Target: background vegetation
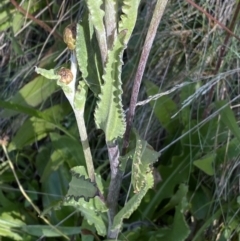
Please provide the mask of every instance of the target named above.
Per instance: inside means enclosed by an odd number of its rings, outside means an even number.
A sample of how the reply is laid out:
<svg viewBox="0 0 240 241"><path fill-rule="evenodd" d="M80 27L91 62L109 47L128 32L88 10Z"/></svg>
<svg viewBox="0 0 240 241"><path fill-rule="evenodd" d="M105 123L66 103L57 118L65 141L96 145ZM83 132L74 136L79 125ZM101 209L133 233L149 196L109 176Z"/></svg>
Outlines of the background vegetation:
<svg viewBox="0 0 240 241"><path fill-rule="evenodd" d="M239 151L240 133L238 125L239 111L239 31L239 16L240 2L235 0L195 0L195 6L191 0L181 1L170 0L158 30L145 72L134 124L140 135L150 143L161 155L154 169L156 185L145 197L140 206L125 224L119 239L124 240L196 240L240 240L239 211L240 204L239 187ZM2 144L8 142L7 154L2 149L0 167L0 240L63 240L67 237L73 240L101 240L92 226L82 219L81 214L71 207L60 207L60 203L67 191L70 178L69 169L77 165L84 165L84 159L80 143L74 116L68 103L56 83L36 74L33 66L49 69L66 65L69 61L70 56L62 40L62 33L65 26L74 21L80 21L83 10L83 1L29 1L2 0L0 4L0 77L1 98L0 127ZM128 107L133 79L155 2L142 0L140 7L137 24L130 42L124 56L123 76L124 108ZM102 131L96 130L93 118L94 97L89 95L85 116L95 166L108 183L109 169ZM130 182L128 172L124 178L119 204L123 206L126 200Z"/></svg>

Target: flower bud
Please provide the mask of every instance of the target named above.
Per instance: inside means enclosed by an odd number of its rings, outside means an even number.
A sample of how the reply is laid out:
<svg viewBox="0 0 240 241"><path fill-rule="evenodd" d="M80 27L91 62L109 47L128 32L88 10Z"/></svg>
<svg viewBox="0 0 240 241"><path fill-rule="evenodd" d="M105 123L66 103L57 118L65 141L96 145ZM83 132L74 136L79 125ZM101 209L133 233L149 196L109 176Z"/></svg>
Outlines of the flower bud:
<svg viewBox="0 0 240 241"><path fill-rule="evenodd" d="M65 84L69 84L73 79L73 75L70 69L65 68L62 68L58 71L58 75L62 76L61 77L60 82L64 83Z"/></svg>
<svg viewBox="0 0 240 241"><path fill-rule="evenodd" d="M69 25L64 29L63 38L64 42L65 42L70 50L74 50L76 46L76 23L73 23Z"/></svg>

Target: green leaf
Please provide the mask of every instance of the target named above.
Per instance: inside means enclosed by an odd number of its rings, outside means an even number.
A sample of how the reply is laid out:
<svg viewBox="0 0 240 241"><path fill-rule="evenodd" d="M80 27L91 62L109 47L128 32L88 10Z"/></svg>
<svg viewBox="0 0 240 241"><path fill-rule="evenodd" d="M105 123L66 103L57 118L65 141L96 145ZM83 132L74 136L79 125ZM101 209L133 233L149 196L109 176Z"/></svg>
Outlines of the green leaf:
<svg viewBox="0 0 240 241"><path fill-rule="evenodd" d="M41 188L40 192L44 193L47 195L43 195L42 200L43 210L47 209L55 203L62 199L67 192L70 179L69 168L65 165L61 165L56 171L52 171L48 177L47 176L46 181L41 183ZM61 220L65 217L66 217L66 213L64 211L63 207L61 207L61 211L57 212L58 211L52 212L51 211L50 222L55 223ZM46 165L48 161L48 159L45 160L39 159L37 165ZM40 169L39 166L38 169Z"/></svg>
<svg viewBox="0 0 240 241"><path fill-rule="evenodd" d="M84 111L84 108L86 103L88 90L88 86L87 85L84 81L80 81L77 89L75 93L74 100L74 109L77 110Z"/></svg>
<svg viewBox="0 0 240 241"><path fill-rule="evenodd" d="M102 10L103 2L102 0L87 0L86 2L89 11L90 19L95 29L96 33L96 34L101 51L107 51L106 30L105 32L104 19L103 21L104 15L104 11Z"/></svg>
<svg viewBox="0 0 240 241"><path fill-rule="evenodd" d="M132 213L137 209L140 204L142 199L150 188L152 188L154 183L152 171L152 164L158 160L159 153L154 151L150 145L144 140L141 140L137 134L136 135L137 140L132 166L132 180L131 180L134 190L135 194L124 206L115 217L114 220L112 229L121 229L123 223L123 219L129 218Z"/></svg>
<svg viewBox="0 0 240 241"><path fill-rule="evenodd" d="M81 179L77 176L78 181L75 179L76 175L74 174L72 180L70 184L70 188L64 200L63 205L68 206L73 206L81 211L82 214L86 219L90 225L94 225L99 235L106 236L106 228L104 220L106 220L106 213L108 209L105 204L97 195L97 191L96 186L91 183L90 179L86 179L87 175L86 170L81 167L77 167L73 169L85 175L80 177ZM93 189L95 188L93 191L87 190L88 188ZM83 185L83 187L80 186Z"/></svg>
<svg viewBox="0 0 240 241"><path fill-rule="evenodd" d="M0 192L0 205L3 207L7 207L5 208L9 207L14 206L14 202L12 202L7 198L6 197L3 193L1 189ZM1 162L0 169L0 173L1 177L2 175L5 170L2 170L2 168L7 169L9 168L9 166L8 162L3 162L2 164Z"/></svg>
<svg viewBox="0 0 240 241"><path fill-rule="evenodd" d="M159 185L157 192L151 197L151 200L143 211L143 217L152 217L157 206L164 198L168 198L172 196L173 195L175 186L180 183L185 181L188 177L189 173L189 167L188 158L184 158L184 157L185 156L181 155L173 158L171 166L161 166L160 169L160 173L163 180Z"/></svg>
<svg viewBox="0 0 240 241"><path fill-rule="evenodd" d="M17 11L13 16L12 21L12 29L14 34L16 34L21 28L25 19L24 15L21 13ZM25 8L26 6L26 4L25 4L21 7Z"/></svg>
<svg viewBox="0 0 240 241"><path fill-rule="evenodd" d="M86 13L83 19L77 26L76 47L76 54L80 71L81 71L83 79L96 96L100 93L100 89L102 72L102 67L101 58L97 41L95 34L93 30L93 27L89 21Z"/></svg>
<svg viewBox="0 0 240 241"><path fill-rule="evenodd" d="M7 211L3 208L1 208L0 211L0 237L7 237L12 239L10 240L23 240L23 239L22 235L18 234L18 233L13 231L13 228L17 228L22 226L26 224L21 220L21 215L19 212L13 211Z"/></svg>
<svg viewBox="0 0 240 241"><path fill-rule="evenodd" d="M85 168L86 167L78 166L71 169L72 179L70 183L69 184L69 189L65 197L66 202L71 199L73 198L76 202L77 201L81 198L85 198L83 199L87 202L91 199L98 195L98 189L96 183L92 182L91 181L87 176Z"/></svg>
<svg viewBox="0 0 240 241"><path fill-rule="evenodd" d="M15 34L21 29L24 24L24 21L26 21L26 16L24 14L17 10L13 15L11 21L11 26L14 34ZM28 13L30 13L31 14L34 10L32 1L24 1L21 5L21 6L23 9L27 9Z"/></svg>
<svg viewBox="0 0 240 241"><path fill-rule="evenodd" d="M45 225L25 225L27 226L22 226L21 229L25 232L31 235L38 237L43 237L41 236L48 237L60 237L63 235L60 233L64 233L66 235L73 235L81 233L81 228L79 227L65 227L59 226L55 227L56 229L56 230L49 226ZM58 229L61 232L57 232Z"/></svg>
<svg viewBox="0 0 240 241"><path fill-rule="evenodd" d="M51 172L56 170L64 163L68 163L69 167L71 168L78 165L85 165L84 157L82 147L79 141L75 139L71 138L67 136L63 136L55 133L54 134L50 134L51 139L51 143L53 150L49 155L47 158L49 159L46 165L44 165L44 170L42 174L41 175L41 182L45 182L50 174L51 174Z"/></svg>
<svg viewBox="0 0 240 241"><path fill-rule="evenodd" d="M209 214L212 203L212 195L211 190L209 190L205 187L202 185L196 190L194 190L194 192L189 194L189 196L192 196L191 203L191 212L194 218L198 219L199 220L205 220L206 217L207 219L208 214Z"/></svg>
<svg viewBox="0 0 240 241"><path fill-rule="evenodd" d="M30 145L33 143L38 141L46 137L51 130L52 132L55 128L56 127L52 124L44 121L33 117L25 121L24 123L17 132L15 136L13 138L8 147L8 152L12 151L16 149L21 149L25 146Z"/></svg>
<svg viewBox="0 0 240 241"><path fill-rule="evenodd" d="M172 119L172 117L177 111L177 107L175 103L169 98L170 97L166 95L161 97L155 101L150 102L151 105L154 109L154 113L164 128L170 133L176 133L176 132L179 127L178 121L176 118ZM144 83L146 87L147 95L149 96L153 96L159 93L159 87L157 86L153 83L149 81L144 81Z"/></svg>
<svg viewBox="0 0 240 241"><path fill-rule="evenodd" d="M17 14L17 10L15 8L11 8L14 6L9 7L9 1L3 0L2 0L0 4L0 31L6 31L6 35L7 33L7 29L12 26L12 21L13 15Z"/></svg>
<svg viewBox="0 0 240 241"><path fill-rule="evenodd" d="M100 99L97 104L95 112L95 121L98 128L102 129L105 133L107 142L112 142L119 137L122 137L125 131L125 125L126 127L124 112L123 113L122 100L121 73L122 59L123 51L125 47L124 41L126 32L123 30L117 38L114 43L113 49L109 52L108 57L108 61L106 65L105 72L104 77L103 75L104 83L101 89L101 93L99 97Z"/></svg>
<svg viewBox="0 0 240 241"><path fill-rule="evenodd" d="M142 215L144 218L148 218L152 219L154 215L159 215L155 211L162 201L164 199L172 197L174 193L175 187L180 184L188 181L191 170L192 161L200 150L199 148L202 144L199 136L204 138L205 143L203 143L209 147L213 144L208 142L209 140L213 141L214 140L212 135L208 134L209 129L213 132L214 128L208 129L215 123L213 119L212 122L208 122L204 127L199 128L198 132L191 132L190 137L188 135L182 138L180 142L177 147L181 150L181 154L174 156L171 155L171 163L168 163L168 165L160 165L159 170L162 180L158 185L156 192L149 192L148 194L149 196L144 199L143 206ZM194 126L197 124L193 120L182 133L185 133Z"/></svg>
<svg viewBox="0 0 240 241"><path fill-rule="evenodd" d="M39 215L47 215L48 220L53 224L58 223L75 210L71 207L63 207L62 205L59 211L59 207L63 198L67 192L69 182L71 178L68 166L63 164L56 171L52 171L45 180L41 183L39 183L40 190L37 192L44 193L41 198L42 208L43 212ZM37 170L40 177L42 172L47 164L49 160L48 156L50 156L52 149L51 145L45 143L44 148L40 148L40 153L37 158L36 163ZM67 226L74 225L73 220L69 219L63 223ZM35 224L32 222L28 222L28 224ZM47 213L50 211L50 214ZM39 222L39 219L36 220Z"/></svg>
<svg viewBox="0 0 240 241"><path fill-rule="evenodd" d="M155 240L163 241L167 240L170 241L185 241L188 236L190 233L190 229L185 219L185 218L184 214L188 206L188 203L186 197L188 189L186 185L182 184L181 184L179 188L177 196L181 197L180 203L176 206L174 218L173 223L170 228L161 229L157 232L160 234L159 237L156 233L157 239L155 239L155 235L149 240L151 241Z"/></svg>
<svg viewBox="0 0 240 241"><path fill-rule="evenodd" d="M72 206L78 209L85 218L89 224L94 226L96 229L98 234L102 236L106 236L107 229L105 224L105 220L107 220L107 216L106 214L107 210L106 206L98 196L97 196L92 199L90 199L87 203L83 198L76 201L72 198L68 200L65 200L63 204L66 206Z"/></svg>
<svg viewBox="0 0 240 241"><path fill-rule="evenodd" d="M93 226L89 225L86 219L83 219L82 224L81 222L81 227L83 231L86 230L89 232L95 233L95 230ZM87 233L82 232L81 237L81 241L94 241L94 235L90 235Z"/></svg>
<svg viewBox="0 0 240 241"><path fill-rule="evenodd" d="M15 54L19 56L23 56L25 53L23 52L21 44L19 43L16 37L15 38L13 32L12 34L13 36L10 37L11 41L14 51Z"/></svg>
<svg viewBox="0 0 240 241"><path fill-rule="evenodd" d="M214 153L211 154L206 156L200 159L193 162L193 164L199 168L199 169L203 171L207 174L211 176L215 174L214 173L213 164L216 157L216 154Z"/></svg>
<svg viewBox="0 0 240 241"><path fill-rule="evenodd" d="M176 208L173 225L171 231L168 236L167 236L169 240L174 241L185 241L188 236L190 233L190 229L185 219L184 213L185 213L187 205L188 205L186 197L184 197L183 196L182 201ZM181 189L181 186L180 187Z"/></svg>
<svg viewBox="0 0 240 241"><path fill-rule="evenodd" d="M159 153L154 151L150 145L144 140L138 139L137 142L135 151L132 164L132 171L131 182L133 186L134 192L137 193L140 191L147 181L146 179L147 175L145 174L153 172L152 171L152 167L153 163L157 161L159 156L160 156Z"/></svg>
<svg viewBox="0 0 240 241"><path fill-rule="evenodd" d="M35 107L46 100L58 87L55 81L50 81L45 78L41 76L38 76L32 81L27 84L21 89L19 90L17 94L12 97L10 101L11 103L27 107L32 106L30 107ZM17 114L17 112L12 110L5 109L0 113L3 118L9 118Z"/></svg>
<svg viewBox="0 0 240 241"><path fill-rule="evenodd" d="M27 145L29 145L47 136L49 132L53 131L56 127L60 129L60 130L64 130L64 128L60 125L60 121L70 110L70 108L66 108L66 106L62 105L57 105L49 108L41 112L32 111L31 109L27 109L27 112L32 113L36 116L41 118L32 117L24 122L23 124L18 130L16 134L13 138L8 147L8 151L11 151L15 149L20 149ZM22 108L26 109L26 107ZM67 130L66 133L68 133Z"/></svg>
<svg viewBox="0 0 240 241"><path fill-rule="evenodd" d="M117 214L114 218L112 229L113 233L116 230L121 229L121 228L123 224L123 219L126 219L130 217L133 212L137 209L141 202L143 198L149 189L153 187L153 184L154 182L152 173L147 173L145 177L146 181L142 186L142 189L129 200L124 206Z"/></svg>
<svg viewBox="0 0 240 241"><path fill-rule="evenodd" d="M222 130L222 127L217 125L218 123L217 117L213 119L197 129L197 131L192 131L189 133L187 132L197 125L196 121L189 122L186 128L181 134L185 135L176 143L176 147L178 150L175 157L173 153L169 153L169 156L162 156L163 159L167 159L170 158L171 162L169 161L164 164L160 165L159 170L162 180L158 185L155 192L150 191L142 203L140 209L142 213L142 217L147 218L153 219L157 215L156 212L163 199L171 198L177 185L185 182L189 182L189 176L193 170L192 165L194 160L198 159L203 150L202 151L200 147L204 146L204 152L208 152L212 151L212 147L215 141L216 130ZM227 136L224 136L224 140L226 140ZM187 135L183 134L187 133Z"/></svg>
<svg viewBox="0 0 240 241"><path fill-rule="evenodd" d="M233 135L235 135L239 142L240 140L240 130L233 112L230 107L228 103L226 103L228 102L223 100L223 101L214 102L217 108L218 109L221 116L221 121L229 128Z"/></svg>
<svg viewBox="0 0 240 241"><path fill-rule="evenodd" d="M57 210L61 209L62 205L62 199L58 199L60 200L57 200L53 202L47 207L43 210L39 216L40 217L42 218L43 217L47 215L48 214L52 215L51 214L52 209L53 210Z"/></svg>
<svg viewBox="0 0 240 241"><path fill-rule="evenodd" d="M72 178L68 192L64 200L63 205L68 206L73 206L81 211L82 214L86 219L90 225L94 225L99 235L106 236L106 227L104 221L106 217L107 208L104 202L99 198L98 194L98 190L95 183L92 183L88 177L86 171L84 167L76 167L72 169L73 173Z"/></svg>
<svg viewBox="0 0 240 241"><path fill-rule="evenodd" d="M138 9L140 2L140 0L123 0L122 13L121 17L120 15L121 20L119 23L119 32L124 31L122 30L127 30L126 38L126 42L127 44L132 34L133 30L135 26L138 13Z"/></svg>
<svg viewBox="0 0 240 241"><path fill-rule="evenodd" d="M180 184L178 191L173 195L168 203L164 207L160 212L158 216L159 217L173 208L174 208L180 203L181 203L182 198L185 196L188 191L188 187L186 185L182 184Z"/></svg>
<svg viewBox="0 0 240 241"><path fill-rule="evenodd" d="M35 66L35 72L45 77L45 78L53 80L57 80L61 78L60 75L56 74L54 69L47 70L42 68L39 68Z"/></svg>
<svg viewBox="0 0 240 241"><path fill-rule="evenodd" d="M15 110L13 111L17 113L15 114L22 113L39 118L45 120L47 120L41 111L38 111L30 107L25 107L24 105L16 104L18 103L13 103L8 101L4 101L0 100L0 107L10 110ZM2 113L1 112L1 117L3 117Z"/></svg>

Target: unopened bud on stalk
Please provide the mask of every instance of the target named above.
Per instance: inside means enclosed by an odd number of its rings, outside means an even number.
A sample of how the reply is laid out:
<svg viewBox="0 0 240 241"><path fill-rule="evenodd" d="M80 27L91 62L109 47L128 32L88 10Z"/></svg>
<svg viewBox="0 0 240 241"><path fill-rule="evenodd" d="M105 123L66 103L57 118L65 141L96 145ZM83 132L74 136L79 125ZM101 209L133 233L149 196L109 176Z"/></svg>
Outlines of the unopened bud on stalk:
<svg viewBox="0 0 240 241"><path fill-rule="evenodd" d="M63 38L64 42L65 42L70 50L74 50L76 46L76 23L73 23L69 25L64 29Z"/></svg>
<svg viewBox="0 0 240 241"><path fill-rule="evenodd" d="M61 77L60 82L64 83L65 84L69 84L73 79L73 75L70 69L65 68L62 68L58 71L58 75L62 76Z"/></svg>

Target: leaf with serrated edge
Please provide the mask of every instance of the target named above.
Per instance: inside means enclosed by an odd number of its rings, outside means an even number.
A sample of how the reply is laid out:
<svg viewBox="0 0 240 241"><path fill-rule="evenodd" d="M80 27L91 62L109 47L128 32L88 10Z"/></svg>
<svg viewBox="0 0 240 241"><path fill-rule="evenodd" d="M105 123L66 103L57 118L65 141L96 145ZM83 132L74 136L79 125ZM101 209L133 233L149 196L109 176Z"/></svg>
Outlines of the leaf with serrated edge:
<svg viewBox="0 0 240 241"><path fill-rule="evenodd" d="M53 79L57 80L61 78L60 75L56 74L55 75L55 70L53 69L48 70L41 68L39 68L35 66L35 72L43 76L48 79Z"/></svg>
<svg viewBox="0 0 240 241"><path fill-rule="evenodd" d="M100 93L101 77L102 74L100 73L102 66L101 62L101 58L98 46L96 37L91 23L88 19L88 15L86 14L80 24L77 24L76 48L76 54L80 71L81 71L83 79L96 96Z"/></svg>
<svg viewBox="0 0 240 241"><path fill-rule="evenodd" d="M75 195L71 194L70 196L66 195L66 197L63 202L63 205L68 206L73 206L81 211L82 214L86 219L91 226L93 223L99 235L105 236L106 234L106 227L104 221L105 220L107 219L106 214L107 210L108 210L105 203L100 199L100 197L95 195L93 198L89 197L79 198L75 198L77 195L78 197L77 192ZM87 178L87 174L85 168L81 166L80 166L70 169L73 171L78 174L82 175L85 178ZM100 180L98 180L99 184ZM81 188L80 185L79 188Z"/></svg>
<svg viewBox="0 0 240 241"><path fill-rule="evenodd" d="M152 172L151 165L158 160L159 154L158 152L154 151L148 143L144 140L138 139L137 142L135 151L132 164L132 175L131 182L133 186L135 194L136 193L138 193L144 185L146 181L146 174Z"/></svg>
<svg viewBox="0 0 240 241"><path fill-rule="evenodd" d="M121 21L119 23L119 32L121 32L123 30L127 30L126 38L126 42L130 41L129 40L135 25L137 17L139 4L140 4L140 0L123 0L122 13L123 13L120 18L121 18Z"/></svg>
<svg viewBox="0 0 240 241"><path fill-rule="evenodd" d="M74 100L74 109L77 110L84 110L84 107L86 102L88 90L88 86L87 85L84 81L80 81L77 89L75 93Z"/></svg>
<svg viewBox="0 0 240 241"><path fill-rule="evenodd" d="M112 229L113 233L116 230L121 229L121 228L123 224L123 219L126 219L130 217L133 212L137 209L140 204L143 197L144 197L148 190L149 189L153 187L154 182L152 173L147 173L145 177L146 181L141 190L131 198L117 214L114 218Z"/></svg>
<svg viewBox="0 0 240 241"><path fill-rule="evenodd" d="M135 151L133 159L132 170L132 179L131 181L133 185L135 194L125 205L121 210L115 217L114 219L112 231L116 230L121 228L123 223L123 219L129 218L132 213L137 209L140 204L142 199L145 195L148 190L153 187L154 181L151 166L154 162L156 162L159 156L159 153L153 150L149 144L145 141L140 139L136 132L136 137L137 139Z"/></svg>
<svg viewBox="0 0 240 241"><path fill-rule="evenodd" d="M73 206L78 209L85 218L90 225L94 225L99 235L104 236L106 235L106 226L104 222L107 218L107 213L106 215L107 210L108 210L106 206L100 198L96 196L92 199L90 199L88 203L83 199L78 199L80 200L76 201L72 198L69 199L64 201L63 205L68 206Z"/></svg>
<svg viewBox="0 0 240 241"><path fill-rule="evenodd" d="M113 48L108 54L108 61L106 65L105 72L103 77L104 83L101 88L101 93L99 97L100 99L97 105L95 112L95 121L98 128L102 129L105 133L107 142L112 142L119 137L122 137L125 131L126 124L122 104L121 69L122 63L122 57L125 47L124 38L125 40L126 31L122 31L115 40Z"/></svg>
<svg viewBox="0 0 240 241"><path fill-rule="evenodd" d="M104 12L102 9L103 1L101 0L88 0L87 2L86 0L87 6L89 11L90 19L96 31L96 33L99 44L104 52L105 50L106 52L107 48L106 33L104 24L103 20L104 16Z"/></svg>
<svg viewBox="0 0 240 241"><path fill-rule="evenodd" d="M69 184L69 189L67 194L65 198L67 200L73 198L74 198L75 201L77 201L81 198L84 198L85 201L89 201L89 199L95 197L97 194L98 196L98 188L96 187L96 183L91 182L86 173L85 167L81 166L78 166L71 169L72 177L72 179L70 183Z"/></svg>

